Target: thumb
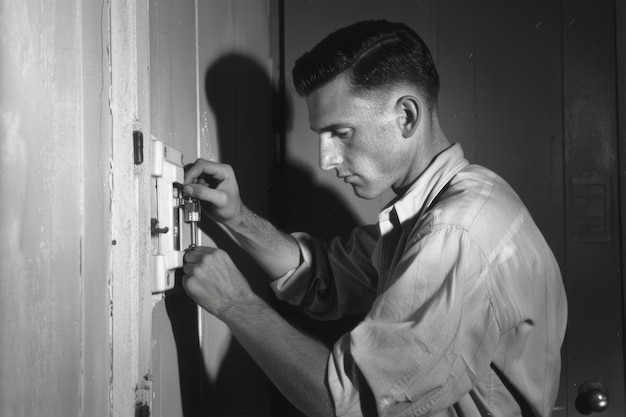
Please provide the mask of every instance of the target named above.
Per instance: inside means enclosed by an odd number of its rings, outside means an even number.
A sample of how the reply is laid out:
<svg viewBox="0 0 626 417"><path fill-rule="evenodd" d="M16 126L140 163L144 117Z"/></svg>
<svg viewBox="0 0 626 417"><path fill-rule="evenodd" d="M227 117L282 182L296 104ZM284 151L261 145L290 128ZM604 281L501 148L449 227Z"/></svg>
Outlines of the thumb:
<svg viewBox="0 0 626 417"><path fill-rule="evenodd" d="M188 196L193 197L195 196L195 191L193 186L189 184L183 187L183 193Z"/></svg>

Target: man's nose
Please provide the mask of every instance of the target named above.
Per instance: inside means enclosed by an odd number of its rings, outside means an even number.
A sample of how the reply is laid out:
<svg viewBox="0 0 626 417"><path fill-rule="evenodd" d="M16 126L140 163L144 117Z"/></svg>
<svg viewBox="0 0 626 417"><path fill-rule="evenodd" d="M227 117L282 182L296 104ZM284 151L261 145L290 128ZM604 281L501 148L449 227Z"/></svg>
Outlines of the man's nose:
<svg viewBox="0 0 626 417"><path fill-rule="evenodd" d="M341 164L343 160L342 157L340 147L332 137L323 134L320 138L320 168L323 170L329 170L335 168Z"/></svg>

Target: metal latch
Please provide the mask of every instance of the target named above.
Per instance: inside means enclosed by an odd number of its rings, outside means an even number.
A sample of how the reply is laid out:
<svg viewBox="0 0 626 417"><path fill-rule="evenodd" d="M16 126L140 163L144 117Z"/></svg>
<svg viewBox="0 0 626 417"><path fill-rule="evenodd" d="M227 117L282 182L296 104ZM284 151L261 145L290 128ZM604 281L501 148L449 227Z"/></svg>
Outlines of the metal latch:
<svg viewBox="0 0 626 417"><path fill-rule="evenodd" d="M200 219L200 205L198 200L183 195L182 186L184 179L183 154L161 141L154 139L151 142L151 183L153 187L152 212L150 228L153 241L152 266L153 275L152 284L152 293L160 293L172 288L175 283L175 274L177 269L182 267L185 247L195 247L198 241L198 223ZM189 237L190 244L186 246L183 243L183 222L191 225Z"/></svg>

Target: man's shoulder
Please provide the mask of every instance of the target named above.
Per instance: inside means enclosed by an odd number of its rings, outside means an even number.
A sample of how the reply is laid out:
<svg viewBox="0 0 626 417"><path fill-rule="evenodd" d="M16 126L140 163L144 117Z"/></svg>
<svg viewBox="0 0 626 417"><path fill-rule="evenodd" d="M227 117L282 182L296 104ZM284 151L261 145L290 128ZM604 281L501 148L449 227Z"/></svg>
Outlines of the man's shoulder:
<svg viewBox="0 0 626 417"><path fill-rule="evenodd" d="M425 213L432 227L452 227L480 234L489 231L493 233L507 228L520 211L526 211L524 204L510 185L501 177L489 169L479 165L470 164L466 166L455 175L431 205Z"/></svg>

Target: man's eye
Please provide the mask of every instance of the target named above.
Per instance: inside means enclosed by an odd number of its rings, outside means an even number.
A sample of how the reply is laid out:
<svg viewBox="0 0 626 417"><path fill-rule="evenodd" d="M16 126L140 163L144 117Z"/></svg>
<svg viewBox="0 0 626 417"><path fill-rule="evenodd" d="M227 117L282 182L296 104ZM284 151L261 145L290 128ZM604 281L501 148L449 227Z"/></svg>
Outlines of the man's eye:
<svg viewBox="0 0 626 417"><path fill-rule="evenodd" d="M351 137L352 133L352 129L346 128L344 129L338 129L334 131L334 136L340 139L347 139Z"/></svg>

